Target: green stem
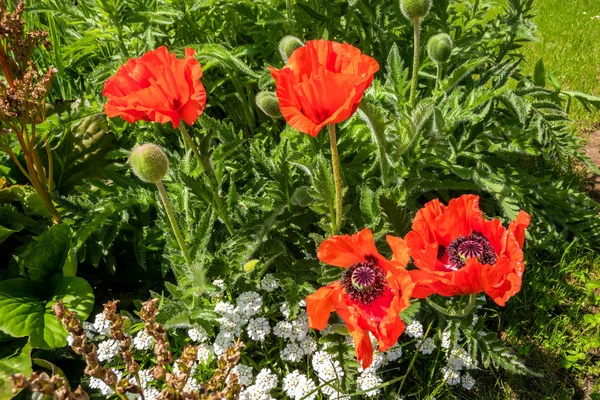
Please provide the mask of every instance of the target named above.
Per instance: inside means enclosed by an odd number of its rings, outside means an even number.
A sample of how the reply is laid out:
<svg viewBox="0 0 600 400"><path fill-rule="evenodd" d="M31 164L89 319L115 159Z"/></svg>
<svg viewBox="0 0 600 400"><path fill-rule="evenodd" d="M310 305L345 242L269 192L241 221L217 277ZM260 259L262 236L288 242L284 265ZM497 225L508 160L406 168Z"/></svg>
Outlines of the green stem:
<svg viewBox="0 0 600 400"><path fill-rule="evenodd" d="M417 347L411 360L407 370L401 380L401 383L397 392L398 394L401 393L402 388L408 375L414 364L422 346L426 338L427 338L432 326L433 322L431 323L430 323L423 337L419 343Z"/></svg>
<svg viewBox="0 0 600 400"><path fill-rule="evenodd" d="M413 108L415 104L416 94L418 83L419 60L420 56L420 18L416 18L413 20L414 26L414 52L413 63L412 80L410 96L410 104Z"/></svg>
<svg viewBox="0 0 600 400"><path fill-rule="evenodd" d="M219 186L214 169L208 157L202 157L197 147L191 138L183 123L178 126L181 132L187 145L191 148L198 161L203 174L206 176L211 191L213 196L213 199L217 213L227 228L230 234L234 234L234 229L229 217L223 200L219 193Z"/></svg>
<svg viewBox="0 0 600 400"><path fill-rule="evenodd" d="M336 193L336 213L335 224L332 224L332 234L338 234L342 223L342 208L343 204L341 180L339 155L338 152L336 136L336 130L335 123L327 126L328 128L330 141L334 181Z"/></svg>
<svg viewBox="0 0 600 400"><path fill-rule="evenodd" d="M159 193L167 214L169 220L175 235L180 248L188 266L191 271L192 268L192 261L182 235L179 228L174 214L173 209L163 184L162 179L156 182ZM203 274L201 274L201 290L204 290Z"/></svg>
<svg viewBox="0 0 600 400"><path fill-rule="evenodd" d="M436 303L429 298L425 299L428 305L429 305L436 310L441 313L447 316L453 317L457 317L461 318L466 316L471 313L476 303L476 295L472 293L469 297L467 305L462 309L458 311L453 310L449 310L449 309L441 306Z"/></svg>
<svg viewBox="0 0 600 400"><path fill-rule="evenodd" d="M436 89L441 89L442 85L441 85L443 69L443 63L436 63L437 65L436 87Z"/></svg>

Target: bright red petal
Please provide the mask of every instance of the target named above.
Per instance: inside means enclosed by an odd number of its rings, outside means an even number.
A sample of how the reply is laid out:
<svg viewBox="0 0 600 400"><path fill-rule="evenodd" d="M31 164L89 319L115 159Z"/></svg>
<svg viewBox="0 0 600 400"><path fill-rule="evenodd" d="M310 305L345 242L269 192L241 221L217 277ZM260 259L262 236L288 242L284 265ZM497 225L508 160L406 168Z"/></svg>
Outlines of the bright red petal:
<svg viewBox="0 0 600 400"><path fill-rule="evenodd" d="M353 235L332 236L325 240L319 247L317 253L317 258L324 263L335 266L346 268L354 264L365 261L365 256L378 256L379 254L375 245L372 233L369 229L365 229Z"/></svg>

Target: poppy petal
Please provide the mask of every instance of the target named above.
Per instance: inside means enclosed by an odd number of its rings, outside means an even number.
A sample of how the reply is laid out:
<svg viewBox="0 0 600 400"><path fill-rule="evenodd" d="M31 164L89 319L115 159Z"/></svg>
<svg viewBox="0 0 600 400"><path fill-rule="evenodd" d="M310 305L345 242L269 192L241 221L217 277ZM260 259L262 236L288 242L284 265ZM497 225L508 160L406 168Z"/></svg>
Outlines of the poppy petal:
<svg viewBox="0 0 600 400"><path fill-rule="evenodd" d="M366 256L377 256L378 252L373 239L372 232L368 229L365 229L353 235L340 235L332 236L322 242L317 251L317 258L321 261L330 265L346 268L354 264L364 261Z"/></svg>

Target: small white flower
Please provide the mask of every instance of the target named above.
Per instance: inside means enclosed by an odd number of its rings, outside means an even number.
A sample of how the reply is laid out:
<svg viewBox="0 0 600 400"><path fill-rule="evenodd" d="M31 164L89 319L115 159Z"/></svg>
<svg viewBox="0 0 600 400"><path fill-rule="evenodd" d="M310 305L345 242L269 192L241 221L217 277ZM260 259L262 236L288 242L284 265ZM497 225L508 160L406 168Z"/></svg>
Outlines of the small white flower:
<svg viewBox="0 0 600 400"><path fill-rule="evenodd" d="M99 344L97 349L98 361L102 362L110 360L118 354L120 345L118 340L112 339L107 339Z"/></svg>
<svg viewBox="0 0 600 400"><path fill-rule="evenodd" d="M407 326L406 325L405 332L407 334L413 338L422 338L423 336L423 328L422 324L418 321L417 320L413 320L413 322Z"/></svg>
<svg viewBox="0 0 600 400"><path fill-rule="evenodd" d="M93 377L91 377L89 383L89 387L92 389L99 389L102 395L106 396L111 394L115 392L105 383L101 380Z"/></svg>
<svg viewBox="0 0 600 400"><path fill-rule="evenodd" d="M448 366L456 371L461 371L463 368L470 369L476 368L477 362L472 359L468 352L458 346L456 346L447 354Z"/></svg>
<svg viewBox="0 0 600 400"><path fill-rule="evenodd" d="M225 316L236 313L235 312L235 307L233 304L226 302L219 302L214 306L214 311L219 314Z"/></svg>
<svg viewBox="0 0 600 400"><path fill-rule="evenodd" d="M195 392L197 393L201 388L200 384L198 382L195 377L189 377L187 381L182 391L182 392L190 394Z"/></svg>
<svg viewBox="0 0 600 400"><path fill-rule="evenodd" d="M148 350L153 348L153 340L152 336L150 336L146 330L147 329L141 329L134 338L133 341L133 345L135 349L140 350Z"/></svg>
<svg viewBox="0 0 600 400"><path fill-rule="evenodd" d="M276 278L271 274L266 274L261 281L261 288L266 291L268 292L272 292L278 288L279 284Z"/></svg>
<svg viewBox="0 0 600 400"><path fill-rule="evenodd" d="M258 385L253 385L245 389L242 390L239 395L239 400L274 400L269 394L263 391Z"/></svg>
<svg viewBox="0 0 600 400"><path fill-rule="evenodd" d="M444 379L445 383L448 385L455 385L459 384L461 380L460 373L448 367L444 367L442 368L442 372Z"/></svg>
<svg viewBox="0 0 600 400"><path fill-rule="evenodd" d="M296 399L296 392L298 388L302 374L298 370L294 370L293 372L285 376L283 380L283 389L286 394L290 397Z"/></svg>
<svg viewBox="0 0 600 400"><path fill-rule="evenodd" d="M271 370L267 368L263 368L258 374L256 378L255 385L256 386L261 389L263 393L268 393L273 389L277 387L278 382L278 378Z"/></svg>
<svg viewBox="0 0 600 400"><path fill-rule="evenodd" d="M110 330L111 323L110 321L106 319L105 315L102 313L100 313L95 316L95 319L92 327L95 332L102 334L108 334Z"/></svg>
<svg viewBox="0 0 600 400"><path fill-rule="evenodd" d="M197 352L197 361L203 364L207 364L210 358L212 350L209 344L205 343L201 343L198 347Z"/></svg>
<svg viewBox="0 0 600 400"><path fill-rule="evenodd" d="M86 321L82 323L86 336L87 339L93 339L95 336L95 329L93 324L89 322Z"/></svg>
<svg viewBox="0 0 600 400"><path fill-rule="evenodd" d="M376 371L383 366L386 361L386 358L384 354L377 351L374 351L371 365L365 370L363 370L362 366L359 366L358 371L364 373L371 372L375 373L375 371Z"/></svg>
<svg viewBox="0 0 600 400"><path fill-rule="evenodd" d="M420 352L423 354L431 354L435 349L436 348L435 343L432 338L426 338L421 342L420 346Z"/></svg>
<svg viewBox="0 0 600 400"><path fill-rule="evenodd" d="M289 319L290 315L290 311L288 304L284 302L280 307L279 309L283 316L287 319Z"/></svg>
<svg viewBox="0 0 600 400"><path fill-rule="evenodd" d="M300 381L296 390L295 397L296 400L312 400L316 399L318 392L316 389L316 386L313 380L308 378L302 374L300 377Z"/></svg>
<svg viewBox="0 0 600 400"><path fill-rule="evenodd" d="M259 312L262 306L262 297L256 292L249 291L247 292L243 292L237 299L237 305L240 312L247 317L253 316Z"/></svg>
<svg viewBox="0 0 600 400"><path fill-rule="evenodd" d="M299 345L304 355L309 355L313 353L317 350L317 344L314 338L310 336L306 336L306 337L303 341L299 342Z"/></svg>
<svg viewBox="0 0 600 400"><path fill-rule="evenodd" d="M68 344L68 346L72 346L74 341L74 339L73 335L69 333L69 334L66 339Z"/></svg>
<svg viewBox="0 0 600 400"><path fill-rule="evenodd" d="M475 379L468 373L465 373L462 377L461 379L462 385L465 389L470 390L473 388L476 383Z"/></svg>
<svg viewBox="0 0 600 400"><path fill-rule="evenodd" d="M222 291L224 291L226 288L224 281L221 279L217 279L212 282L213 286L214 286Z"/></svg>
<svg viewBox="0 0 600 400"><path fill-rule="evenodd" d="M308 316L306 312L301 312L295 320L291 321L291 330L289 338L292 340L300 341L304 339L308 333Z"/></svg>
<svg viewBox="0 0 600 400"><path fill-rule="evenodd" d="M441 341L441 347L445 349L449 349L451 342L451 331L448 329L447 329L442 332Z"/></svg>
<svg viewBox="0 0 600 400"><path fill-rule="evenodd" d="M264 341L266 335L270 334L271 330L269 323L264 317L260 317L258 318L254 318L250 319L247 327L247 331L250 338L257 341Z"/></svg>
<svg viewBox="0 0 600 400"><path fill-rule="evenodd" d="M234 374L238 376L238 382L243 386L247 387L252 385L253 379L253 369L251 366L247 366L242 364L238 364L230 371ZM228 379L229 381L229 376Z"/></svg>
<svg viewBox="0 0 600 400"><path fill-rule="evenodd" d="M143 390L145 400L160 400L161 396L159 390L153 387L148 388Z"/></svg>
<svg viewBox="0 0 600 400"><path fill-rule="evenodd" d="M280 355L281 359L285 361L289 361L293 363L299 362L303 357L305 353L298 343L294 342L289 342L286 346Z"/></svg>
<svg viewBox="0 0 600 400"><path fill-rule="evenodd" d="M380 389L369 390L379 385L382 383L382 379L376 375L375 371L364 371L357 379L357 385L359 389L366 392L365 395L371 397L378 395L380 391Z"/></svg>
<svg viewBox="0 0 600 400"><path fill-rule="evenodd" d="M187 331L188 337L194 342L204 342L208 339L208 335L205 330L201 327L193 327Z"/></svg>
<svg viewBox="0 0 600 400"><path fill-rule="evenodd" d="M300 300L299 302L299 306L301 307L305 307L306 305L306 301L304 300Z"/></svg>
<svg viewBox="0 0 600 400"><path fill-rule="evenodd" d="M387 362L392 362L397 360L401 358L403 351L402 347L398 343L397 345L387 350L384 354L385 357Z"/></svg>
<svg viewBox="0 0 600 400"><path fill-rule="evenodd" d="M273 329L273 333L275 336L288 339L291 338L292 332L292 324L288 321L279 321L275 326Z"/></svg>
<svg viewBox="0 0 600 400"><path fill-rule="evenodd" d="M214 350L215 354L220 355L224 353L228 348L234 344L234 335L230 332L223 330L221 330L217 336L213 345Z"/></svg>

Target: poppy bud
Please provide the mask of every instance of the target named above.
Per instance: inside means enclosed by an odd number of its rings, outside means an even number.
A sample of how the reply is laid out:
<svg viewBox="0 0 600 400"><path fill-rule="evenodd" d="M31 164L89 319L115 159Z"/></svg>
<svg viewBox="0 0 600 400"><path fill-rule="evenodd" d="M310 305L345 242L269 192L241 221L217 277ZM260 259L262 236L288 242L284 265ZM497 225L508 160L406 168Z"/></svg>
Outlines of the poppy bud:
<svg viewBox="0 0 600 400"><path fill-rule="evenodd" d="M436 35L432 36L428 42L427 49L429 57L434 61L438 63L443 63L447 61L450 57L453 49L453 44L452 39L447 33L441 33Z"/></svg>
<svg viewBox="0 0 600 400"><path fill-rule="evenodd" d="M432 0L400 0L400 5L402 13L409 19L413 20L417 18L422 18L426 16L429 12L432 5Z"/></svg>
<svg viewBox="0 0 600 400"><path fill-rule="evenodd" d="M261 91L256 96L256 103L259 108L267 115L273 118L281 118L282 116L280 108L278 99L275 93L271 92Z"/></svg>
<svg viewBox="0 0 600 400"><path fill-rule="evenodd" d="M283 61L287 63L288 60L292 53L298 48L304 46L304 44L299 38L289 35L282 38L279 43L279 51Z"/></svg>
<svg viewBox="0 0 600 400"><path fill-rule="evenodd" d="M168 158L162 149L156 145L148 143L135 147L132 151L130 157L130 164L135 174L143 181L154 183L159 182L166 174L168 170L169 164Z"/></svg>

